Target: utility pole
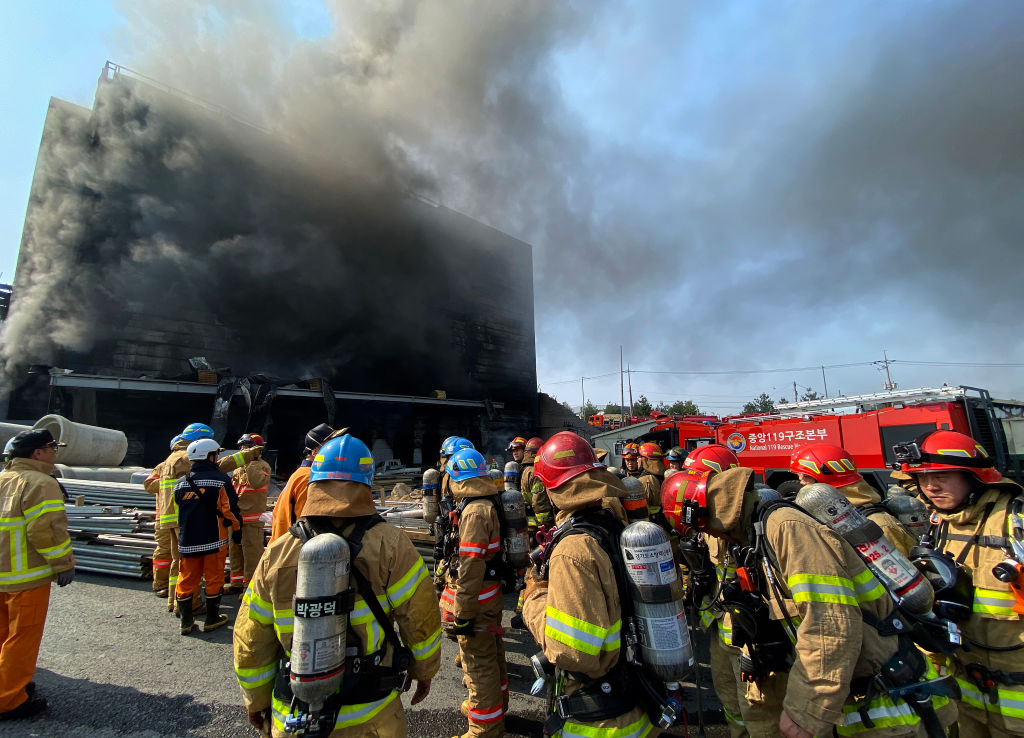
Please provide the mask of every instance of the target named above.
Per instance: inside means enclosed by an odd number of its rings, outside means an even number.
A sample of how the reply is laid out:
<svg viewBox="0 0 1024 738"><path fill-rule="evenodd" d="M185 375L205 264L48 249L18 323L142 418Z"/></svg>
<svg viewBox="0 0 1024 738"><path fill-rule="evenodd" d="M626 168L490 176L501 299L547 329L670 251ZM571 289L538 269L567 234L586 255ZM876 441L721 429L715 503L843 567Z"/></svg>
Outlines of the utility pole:
<svg viewBox="0 0 1024 738"><path fill-rule="evenodd" d="M627 364L627 371L626 369L627 377L628 387L630 403L629 406L629 415L632 420L633 414L633 401L631 385L631 374L630 369Z"/></svg>
<svg viewBox="0 0 1024 738"><path fill-rule="evenodd" d="M829 396L828 393L827 384L824 367L822 364L821 368L824 388L824 394L827 400Z"/></svg>
<svg viewBox="0 0 1024 738"><path fill-rule="evenodd" d="M883 350L884 361L882 362L884 366L887 380L883 388L887 391L891 391L897 388L897 384L892 381L889 369L890 362L887 358L887 352Z"/></svg>
<svg viewBox="0 0 1024 738"><path fill-rule="evenodd" d="M585 416L585 408L586 402L585 397L584 382L584 378L585 377L581 376L581 407L580 416L583 421L588 420Z"/></svg>
<svg viewBox="0 0 1024 738"><path fill-rule="evenodd" d="M794 400L794 402L798 402L797 384L794 380L793 384Z"/></svg>
<svg viewBox="0 0 1024 738"><path fill-rule="evenodd" d="M620 343L620 416L620 420L624 421L624 389L623 366L623 348Z"/></svg>

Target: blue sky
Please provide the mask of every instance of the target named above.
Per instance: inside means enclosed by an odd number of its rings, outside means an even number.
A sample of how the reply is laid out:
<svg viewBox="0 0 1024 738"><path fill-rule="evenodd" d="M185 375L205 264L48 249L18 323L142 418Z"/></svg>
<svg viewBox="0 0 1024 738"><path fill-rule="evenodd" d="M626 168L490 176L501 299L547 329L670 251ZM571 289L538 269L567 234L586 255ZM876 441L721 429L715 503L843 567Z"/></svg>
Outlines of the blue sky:
<svg viewBox="0 0 1024 738"><path fill-rule="evenodd" d="M464 4L379 2L362 4L259 0L241 5L193 1L177 3L42 2L7 6L0 54L9 72L0 171L0 270L11 279L47 99L52 95L89 106L102 63L109 58L225 106L264 126L318 136L354 119L385 136L421 167L443 202L533 244L540 388L578 406L580 376L589 376L587 397L600 404L618 397L619 345L632 369L634 394L667 401L689 397L710 410L728 413L759 392L792 396L792 383L822 391L820 365L826 365L830 393L879 390L884 380L874 362L887 350L899 385L972 384L1024 398L1024 354L1015 320L1024 306L1018 279L1024 223L1024 111L1017 70L1024 67L1024 5L1010 1L906 3L690 2ZM710 372L797 368L802 371L723 375Z"/></svg>

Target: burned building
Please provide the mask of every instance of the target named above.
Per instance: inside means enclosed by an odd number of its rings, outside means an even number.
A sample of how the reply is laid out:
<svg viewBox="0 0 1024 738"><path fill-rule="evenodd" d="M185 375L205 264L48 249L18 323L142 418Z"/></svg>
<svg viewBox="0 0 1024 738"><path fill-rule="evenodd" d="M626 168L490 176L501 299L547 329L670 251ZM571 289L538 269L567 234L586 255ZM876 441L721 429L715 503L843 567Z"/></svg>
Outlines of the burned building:
<svg viewBox="0 0 1024 738"><path fill-rule="evenodd" d="M226 443L244 431L267 431L270 449L279 451L282 466L294 465L302 433L319 421L348 426L385 457L392 453L407 463L431 463L443 436L466 435L487 454L500 453L509 436L536 427L537 406L531 249L527 244L417 195L430 185L383 146L353 172L342 158L265 131L108 64L99 81L92 110L53 98L47 114L28 206L11 303L0 337L10 419L31 419L47 412L124 430L129 436L129 461L150 464L164 456L169 438L187 422L212 420Z"/></svg>

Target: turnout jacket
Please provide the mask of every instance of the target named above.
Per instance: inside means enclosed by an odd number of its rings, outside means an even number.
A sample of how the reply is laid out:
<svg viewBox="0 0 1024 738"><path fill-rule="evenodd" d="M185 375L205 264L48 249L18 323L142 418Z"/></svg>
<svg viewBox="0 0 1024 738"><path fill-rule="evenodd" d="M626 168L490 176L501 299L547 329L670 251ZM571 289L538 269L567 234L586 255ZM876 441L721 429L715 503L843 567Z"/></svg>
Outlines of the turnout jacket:
<svg viewBox="0 0 1024 738"><path fill-rule="evenodd" d="M242 518L241 523L258 523L260 516L267 510L267 496L271 472L269 464L261 458L256 458L234 471L232 475L232 483L238 496L238 505Z"/></svg>
<svg viewBox="0 0 1024 738"><path fill-rule="evenodd" d="M963 635L972 642L970 651L958 650L949 661L962 691L962 706L986 712L989 725L1013 734L1024 734L1024 684L1009 684L997 678L993 689L982 689L968 678L964 665L979 664L989 670L1007 673L1024 673L1024 648L1008 651L991 651L974 644L997 646L1003 648L1024 644L1024 618L1013 610L1016 599L1008 584L997 579L992 572L993 567L1008 557L1000 547L1008 533L1009 506L1016 496L1024 491L1018 485L1004 479L985 490L974 503L956 512L937 511L933 517L940 524L936 533L936 547L958 559L973 576L974 594L971 617L962 627ZM968 546L969 541L977 533L979 542Z"/></svg>
<svg viewBox="0 0 1024 738"><path fill-rule="evenodd" d="M440 602L445 620L476 618L483 607L502 597L500 578L489 577L490 563L501 552L501 537L500 522L492 498L496 498L496 490L489 477L477 477L460 482L452 482L451 488L457 503L467 501L458 519L459 549L451 557Z"/></svg>
<svg viewBox="0 0 1024 738"><path fill-rule="evenodd" d="M648 503L648 513L652 516L660 512L662 508L661 495L661 486L664 480L664 475L666 467L663 461L659 459L650 459L641 457L640 464L640 472L638 477L646 492Z"/></svg>
<svg viewBox="0 0 1024 738"><path fill-rule="evenodd" d="M294 625L292 610L301 540L289 534L271 542L261 559L239 610L234 629L234 666L247 711L255 712L272 707L273 737L286 736L282 728L290 706L272 695L274 682L291 650ZM412 651L413 660L408 674L415 680L430 680L439 670L442 633L437 605L425 564L409 539L398 529L386 523L378 523L365 533L360 551L353 564L367 579L385 613L398 630L404 645ZM386 644L383 630L357 590L349 622L347 641L349 646L357 645L363 654L378 652ZM379 701L342 706L334 729L354 728L368 723L400 697L396 690ZM357 488L366 498L357 510L341 501L334 508L337 523L343 518L359 517L351 512L372 512L374 508L369 487L352 482L333 481L325 485L350 490ZM341 531L347 535L354 527L353 523ZM310 489L311 498L319 484L314 482ZM385 665L391 665L389 652Z"/></svg>
<svg viewBox="0 0 1024 738"><path fill-rule="evenodd" d="M170 530L179 526L178 510L174 497L174 489L177 482L191 467L193 463L188 460L186 450L190 442L184 440L174 443L170 454L165 461L156 466L144 482L144 490L157 496L156 521L156 529L166 528ZM220 471L228 473L243 466L258 456L259 449L253 448L227 455L218 460L217 465Z"/></svg>
<svg viewBox="0 0 1024 738"><path fill-rule="evenodd" d="M306 458L289 478L286 484L276 501L273 512L272 530L270 540L272 542L287 533L289 529L301 516L305 504L311 471L312 461Z"/></svg>
<svg viewBox="0 0 1024 738"><path fill-rule="evenodd" d="M198 557L214 553L227 544L227 531L240 529L240 515L230 476L219 470L215 464L203 461L194 463L192 469L181 478L174 487L174 497L179 513L179 552L182 557Z"/></svg>
<svg viewBox="0 0 1024 738"><path fill-rule="evenodd" d="M61 490L57 481L50 475L55 467L47 462L26 458L14 458L0 475L0 592L15 592L48 585L55 573L74 569L75 563L67 528L67 518Z"/></svg>
<svg viewBox="0 0 1024 738"><path fill-rule="evenodd" d="M534 588L523 604L523 616L528 628L550 662L564 673L563 694L571 694L583 685L570 674L582 675L590 679L602 677L616 665L620 657L622 621L621 603L612 562L597 540L587 533L564 537L553 549L548 565L548 586ZM621 494L621 486L613 475L607 472L585 472L558 488L558 525L564 523L573 513L588 507L608 507L621 517L625 517L616 498ZM641 708L635 708L618 717L586 723L568 719L563 728L564 734L614 738L648 736L657 732Z"/></svg>

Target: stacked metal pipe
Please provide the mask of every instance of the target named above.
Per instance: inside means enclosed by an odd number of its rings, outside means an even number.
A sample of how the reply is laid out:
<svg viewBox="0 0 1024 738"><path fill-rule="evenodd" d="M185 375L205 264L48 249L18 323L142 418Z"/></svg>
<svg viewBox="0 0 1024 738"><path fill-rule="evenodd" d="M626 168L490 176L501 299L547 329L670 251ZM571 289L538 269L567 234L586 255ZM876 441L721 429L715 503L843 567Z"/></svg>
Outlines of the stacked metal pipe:
<svg viewBox="0 0 1024 738"><path fill-rule="evenodd" d="M151 577L152 570L152 557L155 546L154 536L155 498L144 491L141 485L87 480L64 479L63 483L71 499L84 498L85 505L65 505L77 569L97 573L143 578Z"/></svg>
<svg viewBox="0 0 1024 738"><path fill-rule="evenodd" d="M74 479L60 479L61 483L67 491L70 499L74 501L79 495L84 497L85 504L134 508L141 510L155 511L156 505L156 496L147 493L140 484Z"/></svg>

